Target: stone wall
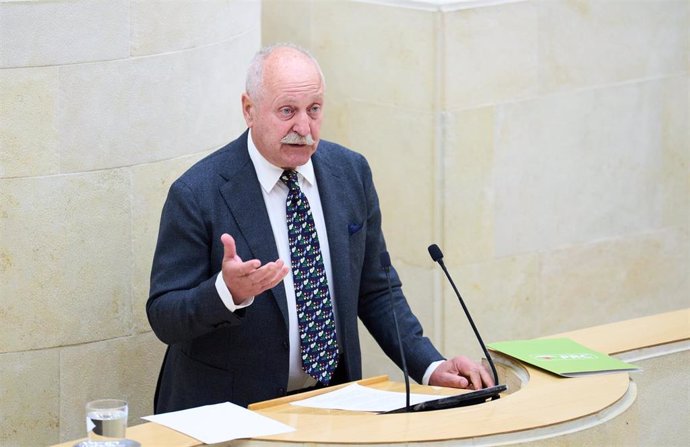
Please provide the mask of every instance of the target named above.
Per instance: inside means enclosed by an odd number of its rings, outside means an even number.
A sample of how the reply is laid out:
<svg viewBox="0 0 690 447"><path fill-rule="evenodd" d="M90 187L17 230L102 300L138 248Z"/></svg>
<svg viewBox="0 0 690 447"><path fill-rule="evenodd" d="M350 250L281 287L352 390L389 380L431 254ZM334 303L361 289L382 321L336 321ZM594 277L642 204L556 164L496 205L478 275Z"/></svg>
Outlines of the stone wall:
<svg viewBox="0 0 690 447"><path fill-rule="evenodd" d="M481 356L458 301L427 254L428 244L439 243L448 266L486 342L541 336L689 306L690 208L688 109L688 2L671 0L492 1L412 0L311 1L286 2L263 1L263 42L293 40L315 51L328 80L324 138L337 140L365 154L371 163L382 204L388 249L401 275L411 304L423 321L428 334L447 355L466 353ZM385 373L401 377L370 339L365 350L365 375Z"/></svg>
<svg viewBox="0 0 690 447"><path fill-rule="evenodd" d="M247 63L260 45L260 1L41 0L0 2L0 446L46 445L85 436L84 403L100 397L126 398L130 405L130 424L140 423L139 416L152 414L152 399L164 347L151 332L145 314L149 272L161 208L170 182L201 156L222 145L244 129L240 103Z"/></svg>

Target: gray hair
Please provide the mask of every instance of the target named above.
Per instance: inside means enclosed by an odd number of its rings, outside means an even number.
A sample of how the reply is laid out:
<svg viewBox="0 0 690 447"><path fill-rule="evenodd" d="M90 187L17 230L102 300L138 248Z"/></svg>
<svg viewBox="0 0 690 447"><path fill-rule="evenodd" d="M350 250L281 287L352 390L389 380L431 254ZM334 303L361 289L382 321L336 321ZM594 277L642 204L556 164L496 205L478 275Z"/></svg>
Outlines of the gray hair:
<svg viewBox="0 0 690 447"><path fill-rule="evenodd" d="M272 45L266 46L260 49L253 58L248 68L247 73L245 89L247 94L250 98L258 99L262 96L263 86L263 71L265 60L277 49L286 48L290 48L297 51L306 56L313 62L318 70L322 83L325 89L325 79L323 73L317 60L309 51L302 47L292 43L278 43Z"/></svg>

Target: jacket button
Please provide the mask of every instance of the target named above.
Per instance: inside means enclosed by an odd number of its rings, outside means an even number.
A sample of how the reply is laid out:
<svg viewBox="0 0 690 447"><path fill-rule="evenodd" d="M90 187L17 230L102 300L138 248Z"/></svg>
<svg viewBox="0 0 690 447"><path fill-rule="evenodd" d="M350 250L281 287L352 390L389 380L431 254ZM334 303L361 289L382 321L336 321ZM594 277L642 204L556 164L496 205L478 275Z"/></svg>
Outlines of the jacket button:
<svg viewBox="0 0 690 447"><path fill-rule="evenodd" d="M284 388L280 387L279 389L278 387L278 395L282 396L286 395L286 390Z"/></svg>
<svg viewBox="0 0 690 447"><path fill-rule="evenodd" d="M289 343L288 341L284 341L283 344L284 349L289 350Z"/></svg>

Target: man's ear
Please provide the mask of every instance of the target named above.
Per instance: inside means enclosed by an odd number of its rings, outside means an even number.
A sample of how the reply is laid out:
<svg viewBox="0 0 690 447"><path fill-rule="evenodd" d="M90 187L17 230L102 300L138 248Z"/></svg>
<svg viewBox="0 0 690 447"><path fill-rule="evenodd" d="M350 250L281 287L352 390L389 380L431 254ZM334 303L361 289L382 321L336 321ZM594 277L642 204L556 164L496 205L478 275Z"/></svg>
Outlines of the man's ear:
<svg viewBox="0 0 690 447"><path fill-rule="evenodd" d="M242 93L242 109L245 120L247 127L251 128L253 124L253 118L255 111L255 104L247 94L248 93Z"/></svg>

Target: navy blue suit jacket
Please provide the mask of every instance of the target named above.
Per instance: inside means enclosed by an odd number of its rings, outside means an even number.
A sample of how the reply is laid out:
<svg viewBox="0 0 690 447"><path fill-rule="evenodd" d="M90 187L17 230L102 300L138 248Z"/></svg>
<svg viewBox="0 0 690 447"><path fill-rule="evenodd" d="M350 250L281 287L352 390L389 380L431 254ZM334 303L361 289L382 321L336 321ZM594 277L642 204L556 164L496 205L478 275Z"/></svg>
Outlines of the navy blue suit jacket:
<svg viewBox="0 0 690 447"><path fill-rule="evenodd" d="M246 131L242 136L197 163L172 184L163 209L157 245L153 262L147 312L151 326L158 338L168 345L156 390L155 411L159 413L227 401L241 405L285 395L288 381L288 313L283 282L258 296L251 306L232 313L223 304L215 288L215 279L220 269L224 249L219 237L226 232L235 238L238 254L243 260L258 259L263 263L278 260L278 253L257 177L247 149ZM361 357L357 321L358 316L388 356L401 365L388 296L388 282L380 264L380 253L385 249L379 205L370 170L364 157L341 146L322 140L312 159L320 193L330 248L341 357L347 380L361 379ZM419 382L430 363L443 358L422 333L422 328L406 302L395 270L391 269L394 299L411 377Z"/></svg>

